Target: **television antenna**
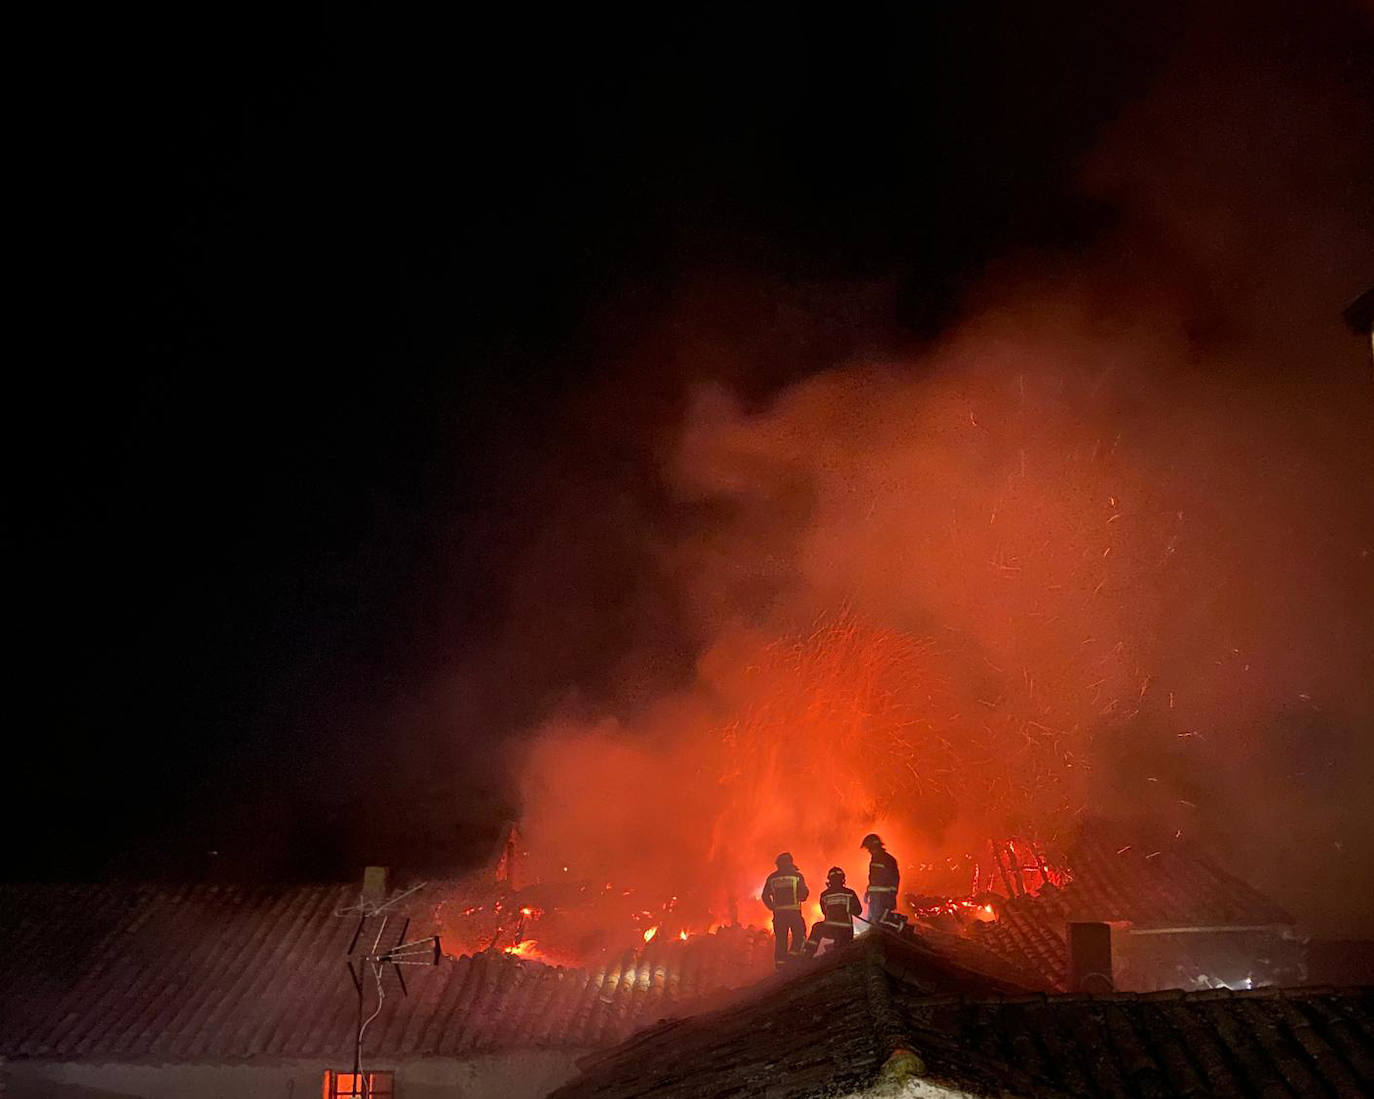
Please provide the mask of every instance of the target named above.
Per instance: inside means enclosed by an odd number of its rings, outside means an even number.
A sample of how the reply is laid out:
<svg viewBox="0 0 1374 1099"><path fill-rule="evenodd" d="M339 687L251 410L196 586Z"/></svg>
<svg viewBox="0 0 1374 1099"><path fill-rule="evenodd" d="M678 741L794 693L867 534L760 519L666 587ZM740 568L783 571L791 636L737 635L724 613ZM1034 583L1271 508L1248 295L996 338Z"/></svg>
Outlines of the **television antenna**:
<svg viewBox="0 0 1374 1099"><path fill-rule="evenodd" d="M439 935L406 941L410 920L408 916L403 919L394 945L385 948L380 945L399 902L422 889L427 883L423 882L384 901L373 899L364 892L355 905L336 911L335 915L342 916L357 914L359 918L347 954L347 967L357 994L357 1009L353 1069L355 1093L367 1099L371 1089L362 1069L362 1049L366 1029L380 1013L385 999L383 976L389 966L394 973L403 995L408 997L408 990L400 967L406 965L437 966L441 955ZM370 949L355 955L369 920L379 920ZM369 970L376 990L376 1004L370 1015L365 1016Z"/></svg>

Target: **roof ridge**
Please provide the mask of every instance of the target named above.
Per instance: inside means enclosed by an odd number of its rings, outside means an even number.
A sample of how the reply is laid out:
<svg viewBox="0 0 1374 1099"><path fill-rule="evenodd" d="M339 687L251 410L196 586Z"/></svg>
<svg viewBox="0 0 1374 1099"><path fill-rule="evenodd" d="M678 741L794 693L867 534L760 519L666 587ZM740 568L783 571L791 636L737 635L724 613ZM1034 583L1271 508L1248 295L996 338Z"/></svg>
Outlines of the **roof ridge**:
<svg viewBox="0 0 1374 1099"><path fill-rule="evenodd" d="M880 941L864 948L864 963L863 976L865 999L874 1028L882 1044L884 1056L889 1056L901 1049L911 1049L910 1036L906 1033L893 1006L884 960L884 949ZM865 941L872 936L864 936Z"/></svg>
<svg viewBox="0 0 1374 1099"><path fill-rule="evenodd" d="M864 936L862 982L865 1002L877 1042L880 1062L876 1081L890 1086L904 1083L914 1077L924 1077L927 1073L927 1064L917 1051L914 1039L893 1005L886 959L885 935L878 933Z"/></svg>

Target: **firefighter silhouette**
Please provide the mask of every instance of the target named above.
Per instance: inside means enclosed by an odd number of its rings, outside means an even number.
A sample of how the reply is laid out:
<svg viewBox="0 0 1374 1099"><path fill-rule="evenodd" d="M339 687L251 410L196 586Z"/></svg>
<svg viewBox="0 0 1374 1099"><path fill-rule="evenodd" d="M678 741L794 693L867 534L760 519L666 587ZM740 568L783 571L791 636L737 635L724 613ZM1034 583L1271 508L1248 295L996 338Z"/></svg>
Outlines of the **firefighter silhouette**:
<svg viewBox="0 0 1374 1099"><path fill-rule="evenodd" d="M876 924L889 912L895 909L899 882L899 870L896 858L886 850L880 837L871 833L864 837L861 846L869 852L870 858L868 885L865 899L868 905L868 920Z"/></svg>
<svg viewBox="0 0 1374 1099"><path fill-rule="evenodd" d="M862 906L857 894L845 885L845 871L839 867L832 867L827 874L827 887L820 895L819 902L823 915L822 921L813 925L805 946L805 952L808 957L815 957L823 939L829 938L837 949L853 941L854 933L853 918L862 914Z"/></svg>
<svg viewBox="0 0 1374 1099"><path fill-rule="evenodd" d="M780 968L791 958L800 956L807 932L802 914L802 903L807 899L809 892L803 875L795 865L791 853L784 852L777 856L775 870L766 879L760 894L762 902L773 914L773 924L775 939L775 965Z"/></svg>

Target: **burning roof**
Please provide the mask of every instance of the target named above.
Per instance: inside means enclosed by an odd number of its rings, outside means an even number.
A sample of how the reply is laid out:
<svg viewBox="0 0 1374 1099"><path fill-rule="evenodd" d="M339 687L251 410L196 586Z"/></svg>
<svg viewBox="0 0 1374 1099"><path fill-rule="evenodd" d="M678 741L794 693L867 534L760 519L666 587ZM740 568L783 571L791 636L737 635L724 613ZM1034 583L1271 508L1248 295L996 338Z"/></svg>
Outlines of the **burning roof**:
<svg viewBox="0 0 1374 1099"><path fill-rule="evenodd" d="M0 1055L12 1058L216 1060L263 1056L340 1056L350 1053L352 992L344 960L356 923L337 914L357 899L352 887L316 886L276 889L205 886L174 888L128 885L3 885L0 896ZM527 1048L595 1049L613 1044L657 1019L700 1011L773 974L771 938L756 929L728 925L706 934L653 934L585 969L550 966L499 948L441 958L439 966L412 977L407 998L391 994L366 1040L370 1055L385 1058L432 1055L456 1057ZM945 990L977 988L1013 992L1038 987L1038 980L968 940L931 931L906 942L901 955L927 985ZM433 899L409 906L412 935L433 920Z"/></svg>
<svg viewBox="0 0 1374 1099"><path fill-rule="evenodd" d="M356 922L334 914L357 898L351 887L323 886L288 888L4 885L0 891L0 1053L11 1058L215 1060L263 1056L351 1056L352 988L343 962ZM611 1044L666 1013L684 1011L772 970L771 945L759 931L725 927L716 933L654 942L618 952L594 968L572 969L545 965L495 950L441 959L439 966L410 979L410 996L391 995L366 1041L371 1054L390 1058L417 1055L465 1056L494 1051L538 1047L585 1049ZM427 919L423 904L411 907L413 932Z"/></svg>
<svg viewBox="0 0 1374 1099"><path fill-rule="evenodd" d="M1174 927L1211 928L1293 925L1294 919L1288 912L1235 875L1229 873L1193 842L1179 838L1141 843L1138 833L1100 820L1085 825L1069 854L1076 878L1063 892L1073 918L1129 922L1135 928L1166 929Z"/></svg>
<svg viewBox="0 0 1374 1099"><path fill-rule="evenodd" d="M1052 885L1033 895L1023 893L995 902L997 920L970 924L969 933L1004 959L1041 974L1054 988L1067 988L1068 974L1067 924L1072 921L1109 922L1136 933L1265 932L1291 937L1293 918L1273 901L1222 868L1195 844L1174 838L1155 844L1123 842L1130 833L1106 821L1087 823L1069 855L1076 876L1061 889ZM1177 959L1166 979L1135 974L1145 988L1202 982L1207 970L1205 948L1188 951ZM1250 943L1250 967L1259 971L1262 949Z"/></svg>

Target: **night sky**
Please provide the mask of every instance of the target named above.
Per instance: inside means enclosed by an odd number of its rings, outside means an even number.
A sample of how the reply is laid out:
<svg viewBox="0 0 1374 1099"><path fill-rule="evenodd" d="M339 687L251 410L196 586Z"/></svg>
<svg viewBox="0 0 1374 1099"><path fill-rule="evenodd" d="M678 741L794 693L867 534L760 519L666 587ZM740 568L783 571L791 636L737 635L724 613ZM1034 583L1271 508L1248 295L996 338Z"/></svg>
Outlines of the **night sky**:
<svg viewBox="0 0 1374 1099"><path fill-rule="evenodd" d="M1331 330L1374 272L1369 116L1374 27L1367 5L1322 3L1300 16L1175 3L890 5L859 13L791 9L413 15L357 4L121 10L64 32L23 110L25 204L14 213L34 243L20 304L40 334L11 368L6 402L10 761L8 877L171 876L349 879L368 860L434 873L466 866L521 809L509 751L561 699L595 710L647 699L689 680L703 638L679 586L652 551L693 522L660 475L664 440L685 414L692 382L715 380L759 408L783 388L856 355L918 354L999 290L1003 266L1056 268L1106 246L1117 272L1151 272L1163 263L1127 231L1129 189L1083 182L1100 147L1129 164L1134 140L1119 121L1191 86L1178 61L1226 73L1238 101L1271 108L1270 69L1313 94L1291 106L1315 146L1255 151L1256 164L1321 154L1350 167L1330 218L1366 264L1295 255L1282 279L1322 290ZM1184 328L1199 345L1233 330L1254 307L1247 285L1183 273L1170 292L1189 304ZM1368 379L1368 348L1351 336L1346 361L1329 361L1332 409L1346 409ZM1261 200L1254 216L1286 224L1325 199ZM1350 505L1367 518L1372 485L1352 466ZM1243 155L1219 186L1245 189L1254 167ZM1168 125L1185 138L1193 120L1186 105Z"/></svg>

